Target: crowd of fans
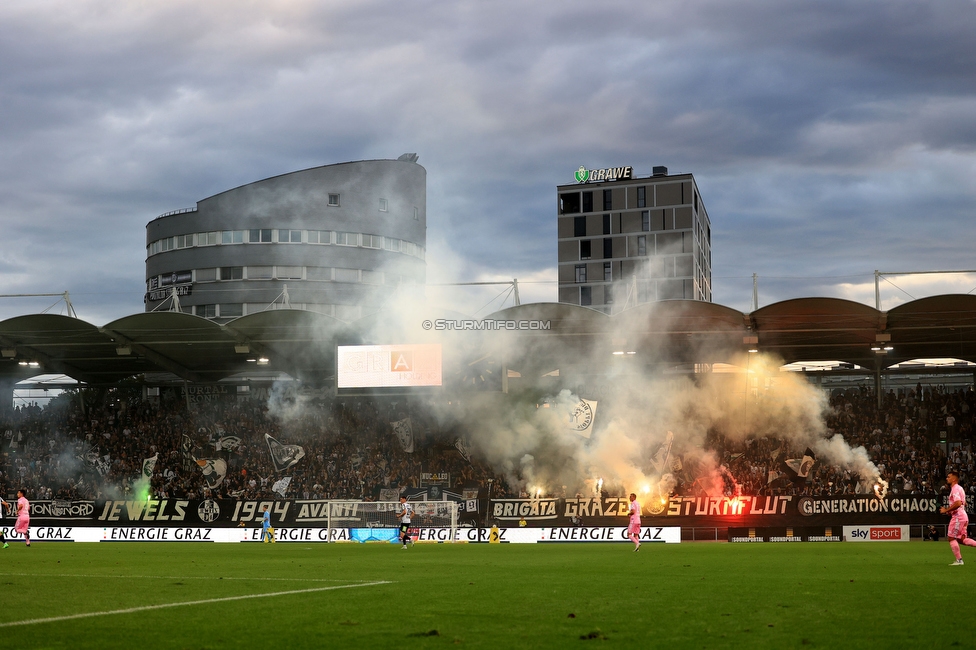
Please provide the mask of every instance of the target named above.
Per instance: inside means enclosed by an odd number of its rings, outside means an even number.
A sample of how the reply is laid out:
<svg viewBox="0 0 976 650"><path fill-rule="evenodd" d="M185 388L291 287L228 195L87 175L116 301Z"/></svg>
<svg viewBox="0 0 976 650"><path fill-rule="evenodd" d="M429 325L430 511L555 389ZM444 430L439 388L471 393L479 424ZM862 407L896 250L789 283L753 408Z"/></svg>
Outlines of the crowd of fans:
<svg viewBox="0 0 976 650"><path fill-rule="evenodd" d="M520 497L520 489L456 443L465 433L437 424L418 401L350 398L309 406L295 416L283 419L262 400L228 399L187 405L182 396L153 401L111 391L66 393L42 409L35 405L21 406L0 416L0 487L4 494L25 487L35 498L92 499L152 496L160 498L273 498L272 488L284 475L292 478L284 492L291 498L367 499L388 498L396 491L419 487L422 474L448 475L450 482L439 489L459 495L492 487L491 497ZM950 391L918 385L915 389L886 392L879 410L874 392L863 388L838 391L829 398L828 435L840 434L851 447L863 446L893 494L932 494L944 488L944 474L950 467L959 471L961 482L967 485L976 461L970 452L976 396L972 389ZM857 470L817 461L804 479L784 467L784 459L799 457L803 453L772 437L734 443L714 433L706 444L717 458L726 494L791 494L821 496L858 493L870 489ZM704 484L694 463L675 470L675 493L690 495L714 492L714 485ZM266 434L284 445L301 445L305 456L287 470L276 469L266 441ZM411 452L394 433L393 422L405 422L414 443ZM205 474L196 459L221 461L221 476ZM157 458L150 483L140 484L145 458Z"/></svg>
<svg viewBox="0 0 976 650"><path fill-rule="evenodd" d="M43 410L34 405L20 407L0 419L0 484L5 492L24 487L36 498L91 499L136 497L141 489L158 498L273 498L273 485L284 476L292 478L284 493L291 498L377 499L382 491L419 487L422 473L448 476L451 483L438 486L441 491L457 492L485 487L491 480L495 497L508 495L505 483L475 458L464 457L448 431L437 430L422 409L403 401L378 403L364 399L346 399L326 405L310 405L298 415L284 419L271 415L264 400L221 400L194 404L189 409L182 398L155 403L138 399L108 398L90 405L81 394L59 397ZM300 445L305 455L292 466L276 472L265 435L284 445ZM410 454L392 431L391 423L406 421L414 442ZM195 460L222 460L223 478L211 474L210 482ZM150 485L139 485L145 459L156 457Z"/></svg>
<svg viewBox="0 0 976 650"><path fill-rule="evenodd" d="M933 494L944 490L946 472L951 468L960 472L960 481L967 486L974 475L976 460L971 452L973 433L972 415L976 406L976 394L972 389L948 390L941 386L923 387L919 384L915 388L884 392L879 410L875 391L863 388L838 391L829 398L830 409L826 418L827 436L841 435L851 448L864 447L892 494ZM722 441L718 446L722 451L721 457L744 494L785 494L823 496L864 492L874 488L855 469L839 467L823 462L817 462L804 480L796 476L782 461L784 454L794 458L800 457L805 449L783 449L783 442L773 439L763 439L737 444Z"/></svg>

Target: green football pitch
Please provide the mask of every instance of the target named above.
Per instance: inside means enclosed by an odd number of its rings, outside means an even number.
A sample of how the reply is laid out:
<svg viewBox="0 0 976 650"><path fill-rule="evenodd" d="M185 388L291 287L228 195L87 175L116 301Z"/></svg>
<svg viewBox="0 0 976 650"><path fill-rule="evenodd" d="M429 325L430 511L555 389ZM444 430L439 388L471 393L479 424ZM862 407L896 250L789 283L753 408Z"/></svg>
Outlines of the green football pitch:
<svg viewBox="0 0 976 650"><path fill-rule="evenodd" d="M387 544L126 544L36 543L29 549L18 543L0 553L0 638L8 648L258 648L383 647L562 648L569 647L672 648L775 648L806 647L897 648L971 645L972 584L976 583L976 552L963 556L972 562L964 567L948 567L952 557L947 543L905 543L696 544L644 545L639 554L623 543L516 545L418 545L407 550Z"/></svg>

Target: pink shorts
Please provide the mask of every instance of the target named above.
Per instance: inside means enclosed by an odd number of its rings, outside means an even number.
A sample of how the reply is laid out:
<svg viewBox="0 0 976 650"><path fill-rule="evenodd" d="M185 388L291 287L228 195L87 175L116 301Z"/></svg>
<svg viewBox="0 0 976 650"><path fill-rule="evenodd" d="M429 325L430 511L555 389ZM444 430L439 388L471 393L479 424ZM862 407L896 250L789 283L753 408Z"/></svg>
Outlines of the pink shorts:
<svg viewBox="0 0 976 650"><path fill-rule="evenodd" d="M633 522L629 524L628 531L628 535L640 535L640 530L641 526L640 523L633 523Z"/></svg>
<svg viewBox="0 0 976 650"><path fill-rule="evenodd" d="M947 534L948 537L958 539L965 539L967 536L968 523L968 518L962 517L952 517L949 524Z"/></svg>
<svg viewBox="0 0 976 650"><path fill-rule="evenodd" d="M30 525L30 521L29 517L18 517L16 521L15 527L15 531L20 534L25 534L28 530Z"/></svg>

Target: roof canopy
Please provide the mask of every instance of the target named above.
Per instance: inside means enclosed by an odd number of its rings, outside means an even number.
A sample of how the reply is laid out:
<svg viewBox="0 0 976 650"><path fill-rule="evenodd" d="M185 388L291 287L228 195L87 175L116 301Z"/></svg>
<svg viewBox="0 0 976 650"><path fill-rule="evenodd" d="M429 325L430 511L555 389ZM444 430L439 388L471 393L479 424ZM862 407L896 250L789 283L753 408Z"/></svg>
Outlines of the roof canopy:
<svg viewBox="0 0 976 650"><path fill-rule="evenodd" d="M867 368L884 367L915 358L955 358L976 362L976 295L941 295L915 300L884 312L859 303L834 298L802 298L776 303L747 314L714 303L680 300L644 304L611 317L590 308L558 303L526 304L497 312L483 319L497 323L487 330L460 325L463 315L439 312L437 316L456 324L447 330L428 329L421 318L383 311L349 324L311 311L278 309L245 316L221 325L197 316L166 312L138 313L99 327L69 316L41 314L15 317L0 322L0 376L12 381L44 373L62 373L85 383L108 384L143 373L167 372L187 381L212 382L254 369L255 358L267 358L269 369L316 382L327 382L335 373L335 349L338 344L441 342L457 356L493 354L525 376L540 375L558 368L611 358L611 353L632 354L647 363L724 363L751 347L777 354L787 363L798 361L848 361ZM879 345L892 348L882 355L871 349Z"/></svg>

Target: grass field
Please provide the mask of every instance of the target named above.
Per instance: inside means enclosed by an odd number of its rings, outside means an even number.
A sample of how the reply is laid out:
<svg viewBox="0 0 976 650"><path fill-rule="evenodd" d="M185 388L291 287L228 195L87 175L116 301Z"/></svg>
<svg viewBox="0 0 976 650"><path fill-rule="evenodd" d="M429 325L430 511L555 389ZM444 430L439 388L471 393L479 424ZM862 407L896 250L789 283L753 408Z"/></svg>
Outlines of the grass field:
<svg viewBox="0 0 976 650"><path fill-rule="evenodd" d="M952 558L947 543L754 544L688 543L677 545L644 545L639 554L628 544L489 545L419 545L404 551L395 545L321 544L200 544L130 543L122 544L36 543L29 549L18 543L0 552L0 639L10 648L251 648L386 647L557 648L568 647L673 648L908 647L969 646L976 554L963 555L972 562L965 567L948 567ZM963 616L949 626L950 606Z"/></svg>

